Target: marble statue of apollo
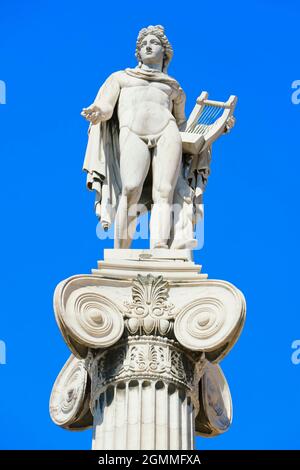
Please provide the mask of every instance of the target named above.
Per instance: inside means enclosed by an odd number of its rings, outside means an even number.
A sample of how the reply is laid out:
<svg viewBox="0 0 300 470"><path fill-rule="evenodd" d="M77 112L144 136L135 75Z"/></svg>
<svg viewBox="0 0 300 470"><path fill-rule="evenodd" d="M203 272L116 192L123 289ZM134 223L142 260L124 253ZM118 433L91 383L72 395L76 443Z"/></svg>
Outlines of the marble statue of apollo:
<svg viewBox="0 0 300 470"><path fill-rule="evenodd" d="M174 235L174 218L172 208L175 201L174 192L187 192L189 196L191 189L183 177L183 166L182 143L180 132L186 126L185 107L185 94L176 80L167 74L167 68L174 52L161 26L150 26L139 31L136 47L137 67L116 72L109 76L100 89L93 104L83 109L82 114L90 123L89 138L83 169L87 172L87 187L96 191L95 210L105 229L114 221L114 238L115 248L129 248L136 228L137 215L142 212L139 207L151 208L150 229L150 248L170 248ZM192 234L184 241L180 235L180 249L191 242ZM182 180L178 186L179 174Z"/></svg>
<svg viewBox="0 0 300 470"><path fill-rule="evenodd" d="M233 113L237 98L234 94L225 102L208 100L208 92L202 91L187 121L185 117L185 94L176 80L168 75L167 70L173 51L162 26L150 26L139 31L136 49L138 66L112 73L101 87L93 103L81 113L89 122L88 141L83 168L87 174L87 187L96 193L95 210L104 228L114 227L115 249L104 251L104 258L91 273L72 276L57 285L54 296L55 317L62 335L72 354L56 379L50 398L50 412L53 422L65 429L77 431L93 427L93 450L117 450L193 450L195 436L212 437L227 432L232 420L232 405L230 391L219 363L229 352L239 337L245 320L246 306L242 292L227 281L210 279L192 259L196 240L193 227L201 215L202 196L209 173L212 143L233 126ZM150 211L150 249L127 251L136 232L136 220L143 211Z"/></svg>

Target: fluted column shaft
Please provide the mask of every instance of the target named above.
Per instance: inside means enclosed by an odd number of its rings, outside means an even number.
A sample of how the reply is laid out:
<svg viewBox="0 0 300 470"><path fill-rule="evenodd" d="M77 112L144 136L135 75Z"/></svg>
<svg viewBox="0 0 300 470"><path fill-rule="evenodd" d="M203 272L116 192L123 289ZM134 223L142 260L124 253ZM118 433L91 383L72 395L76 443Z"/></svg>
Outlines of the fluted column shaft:
<svg viewBox="0 0 300 470"><path fill-rule="evenodd" d="M144 380L133 380L108 386L101 394L95 405L94 419L93 450L122 450L126 449L161 450L188 450L193 449L194 423L194 415L192 402L185 390L161 381L152 382Z"/></svg>
<svg viewBox="0 0 300 470"><path fill-rule="evenodd" d="M93 358L89 367L91 382L91 409L94 415L93 426L93 449L101 450L124 449L174 449L193 449L195 410L194 390L199 378L199 371L196 366L198 357L182 349L176 341L166 338L142 335L129 337L111 348L97 353Z"/></svg>

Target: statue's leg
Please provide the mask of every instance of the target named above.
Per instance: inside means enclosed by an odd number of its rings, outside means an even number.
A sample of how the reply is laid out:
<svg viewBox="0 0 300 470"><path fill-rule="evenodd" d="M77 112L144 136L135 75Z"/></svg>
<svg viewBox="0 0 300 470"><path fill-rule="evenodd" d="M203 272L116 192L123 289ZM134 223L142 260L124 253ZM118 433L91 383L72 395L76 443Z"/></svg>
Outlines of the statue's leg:
<svg viewBox="0 0 300 470"><path fill-rule="evenodd" d="M151 214L150 225L151 248L160 247L168 247L168 242L170 235L173 197L175 187L179 174L182 157L182 143L180 134L177 126L175 122L171 121L164 131L162 135L159 139L153 155L152 169L153 173L153 206Z"/></svg>
<svg viewBox="0 0 300 470"><path fill-rule="evenodd" d="M120 133L120 170L122 185L122 192L117 211L115 222L115 248L129 248L136 228L137 206L143 188L143 184L148 172L150 164L150 153L146 144L135 134L127 128L121 128Z"/></svg>

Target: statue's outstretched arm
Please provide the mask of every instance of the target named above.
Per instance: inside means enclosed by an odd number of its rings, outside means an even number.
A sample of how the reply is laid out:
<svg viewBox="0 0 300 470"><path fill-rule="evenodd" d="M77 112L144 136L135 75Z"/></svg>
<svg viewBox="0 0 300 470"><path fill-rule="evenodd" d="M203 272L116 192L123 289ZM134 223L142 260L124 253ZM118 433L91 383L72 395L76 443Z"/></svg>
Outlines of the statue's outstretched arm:
<svg viewBox="0 0 300 470"><path fill-rule="evenodd" d="M93 103L88 107L82 109L81 115L93 124L97 124L102 121L106 121L111 118L117 101L119 96L121 87L119 81L116 76L116 74L111 74L105 82L101 87Z"/></svg>

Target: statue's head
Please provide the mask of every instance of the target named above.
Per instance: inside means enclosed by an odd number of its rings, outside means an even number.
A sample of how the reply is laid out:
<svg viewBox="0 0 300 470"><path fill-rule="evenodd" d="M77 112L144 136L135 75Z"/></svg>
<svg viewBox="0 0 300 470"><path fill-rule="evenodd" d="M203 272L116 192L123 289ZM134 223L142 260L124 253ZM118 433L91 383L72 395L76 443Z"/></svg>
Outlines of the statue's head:
<svg viewBox="0 0 300 470"><path fill-rule="evenodd" d="M171 45L164 33L164 27L160 25L155 26L149 26L140 30L137 40L136 47L136 56L140 64L147 64L162 63L162 71L166 73L168 65L172 58L173 54L173 50Z"/></svg>

